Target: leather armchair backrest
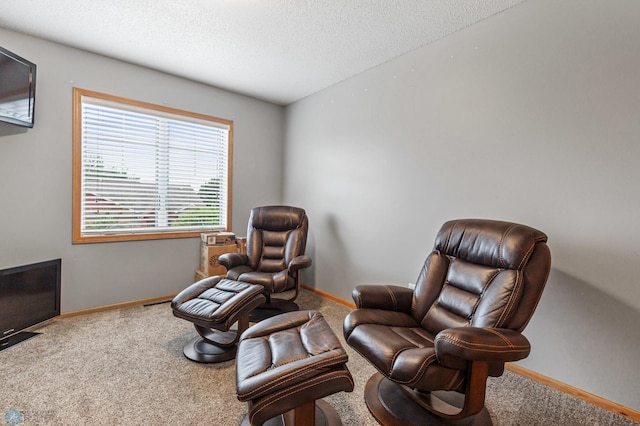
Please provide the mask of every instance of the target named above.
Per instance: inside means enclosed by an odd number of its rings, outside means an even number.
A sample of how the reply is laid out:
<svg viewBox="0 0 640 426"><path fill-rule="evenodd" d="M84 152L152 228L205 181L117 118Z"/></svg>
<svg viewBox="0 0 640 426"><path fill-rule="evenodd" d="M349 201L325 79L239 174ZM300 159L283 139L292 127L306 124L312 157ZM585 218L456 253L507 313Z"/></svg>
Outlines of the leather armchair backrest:
<svg viewBox="0 0 640 426"><path fill-rule="evenodd" d="M528 226L506 222L476 219L453 220L444 224L438 233L433 251L428 257L417 281L412 304L412 314L428 332L434 335L446 328L466 326L508 328L520 331L526 326L536 307L550 271L551 258L544 233Z"/></svg>
<svg viewBox="0 0 640 426"><path fill-rule="evenodd" d="M305 253L308 228L308 221L305 210L300 208L287 206L263 206L251 209L247 233L247 254L249 258L249 266L256 271L265 272L277 272L287 269L288 264L294 258Z"/></svg>

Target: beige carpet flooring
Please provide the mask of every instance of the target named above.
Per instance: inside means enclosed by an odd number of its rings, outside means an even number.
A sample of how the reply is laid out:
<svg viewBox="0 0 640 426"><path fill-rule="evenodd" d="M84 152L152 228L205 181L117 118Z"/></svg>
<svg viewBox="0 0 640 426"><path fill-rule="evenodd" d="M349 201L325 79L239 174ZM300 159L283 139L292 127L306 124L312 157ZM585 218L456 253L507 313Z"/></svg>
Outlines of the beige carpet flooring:
<svg viewBox="0 0 640 426"><path fill-rule="evenodd" d="M245 404L238 401L235 394L235 363L231 361L215 365L204 365L189 361L182 354L182 346L197 333L190 322L173 317L169 303L144 307L126 308L58 320L40 329L43 334L0 353L0 363L2 374L0 389L0 424L43 425L238 425L246 410ZM634 422L507 371L501 378L489 379L487 405L496 425L634 425ZM355 380L355 392L332 395L327 399L338 411L345 425L376 425L363 400L363 391L366 381L375 371L359 355L348 348L350 359L348 365ZM298 300L301 309L316 309L321 311L338 336L342 339L342 322L349 308L304 290Z"/></svg>

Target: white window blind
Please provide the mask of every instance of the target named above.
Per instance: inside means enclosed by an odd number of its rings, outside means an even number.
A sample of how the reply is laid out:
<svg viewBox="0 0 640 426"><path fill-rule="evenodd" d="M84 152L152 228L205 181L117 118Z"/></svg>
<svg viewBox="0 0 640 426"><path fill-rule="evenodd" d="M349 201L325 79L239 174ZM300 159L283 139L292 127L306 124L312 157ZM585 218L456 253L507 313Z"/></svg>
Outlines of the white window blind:
<svg viewBox="0 0 640 426"><path fill-rule="evenodd" d="M227 228L227 216L229 161L229 125L222 123L86 96L81 96L81 232L82 236L123 234L166 233L185 231L201 231Z"/></svg>

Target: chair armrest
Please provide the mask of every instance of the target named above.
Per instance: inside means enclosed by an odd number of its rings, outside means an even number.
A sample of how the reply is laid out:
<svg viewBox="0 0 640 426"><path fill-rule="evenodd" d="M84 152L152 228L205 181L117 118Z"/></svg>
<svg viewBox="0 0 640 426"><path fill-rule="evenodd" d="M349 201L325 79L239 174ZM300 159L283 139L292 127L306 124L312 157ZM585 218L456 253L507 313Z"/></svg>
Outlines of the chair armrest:
<svg viewBox="0 0 640 426"><path fill-rule="evenodd" d="M522 334L514 330L498 328L459 327L446 329L437 334L435 338L435 345L436 357L442 365L453 368L460 368L460 361L480 361L492 363L501 363L515 361L526 358L530 352L530 343Z"/></svg>
<svg viewBox="0 0 640 426"><path fill-rule="evenodd" d="M362 285L357 287L352 291L352 296L357 308L374 309L380 309L407 313L411 311L411 305L413 297L413 290L408 288L395 285Z"/></svg>
<svg viewBox="0 0 640 426"><path fill-rule="evenodd" d="M289 267L288 268L290 272L295 272L298 270L310 267L312 263L312 259L310 257L306 256L297 256L289 263Z"/></svg>
<svg viewBox="0 0 640 426"><path fill-rule="evenodd" d="M228 270L235 267L246 265L248 262L248 258L247 254L243 253L227 253L220 255L218 259L218 263L222 265Z"/></svg>

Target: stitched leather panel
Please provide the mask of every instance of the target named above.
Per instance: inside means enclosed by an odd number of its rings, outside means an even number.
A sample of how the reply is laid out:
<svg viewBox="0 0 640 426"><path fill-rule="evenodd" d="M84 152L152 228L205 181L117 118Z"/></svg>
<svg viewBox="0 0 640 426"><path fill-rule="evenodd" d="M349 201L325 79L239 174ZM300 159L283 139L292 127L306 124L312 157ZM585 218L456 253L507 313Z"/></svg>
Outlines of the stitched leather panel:
<svg viewBox="0 0 640 426"><path fill-rule="evenodd" d="M239 275L238 279L239 281L250 282L254 284L258 284L270 289L272 288L273 275L272 273L260 272L249 271Z"/></svg>
<svg viewBox="0 0 640 426"><path fill-rule="evenodd" d="M512 270L503 270L490 282L478 303L470 325L477 327L502 327L506 322L512 318L519 304L522 294L522 285L519 272Z"/></svg>
<svg viewBox="0 0 640 426"><path fill-rule="evenodd" d="M261 425L270 419L278 415L286 412L305 403L317 400L341 391L350 392L354 389L353 379L345 364L336 367L304 381L259 398L249 401L248 406L249 419L251 424Z"/></svg>
<svg viewBox="0 0 640 426"><path fill-rule="evenodd" d="M475 295L480 295L484 290L488 284L495 276L499 272L498 268L475 264L469 262L462 259L455 258L451 260L447 276L447 282L459 288Z"/></svg>
<svg viewBox="0 0 640 426"><path fill-rule="evenodd" d="M252 209L249 222L257 229L263 229L273 231L287 231L297 227L303 222L305 215L304 209L287 206L264 206Z"/></svg>
<svg viewBox="0 0 640 426"><path fill-rule="evenodd" d="M348 344L364 357L375 367L386 376L395 381L412 386L419 384L434 389L454 389L461 383L461 377L458 371L436 366L437 362L433 340L434 336L429 333L417 323L410 315L391 311L372 309L361 309L350 312L344 320L344 334ZM430 381L425 377L435 373L429 385L424 384Z"/></svg>
<svg viewBox="0 0 640 426"><path fill-rule="evenodd" d="M236 368L236 379L238 398L242 401L258 398L307 380L337 366L345 364L349 358L337 338L320 313L316 311L302 311L284 314L265 320L253 326L244 333L238 345Z"/></svg>
<svg viewBox="0 0 640 426"><path fill-rule="evenodd" d="M412 305L412 313L416 321L421 321L438 297L445 283L450 261L448 256L443 255L437 251L433 251L427 258L417 280Z"/></svg>
<svg viewBox="0 0 640 426"><path fill-rule="evenodd" d="M460 327L469 325L469 318L459 316L437 303L431 307L431 308L421 323L421 326L434 335L444 329L454 327Z"/></svg>
<svg viewBox="0 0 640 426"><path fill-rule="evenodd" d="M193 284L176 296L172 301L172 308L175 315L189 320L194 319L207 323L215 324L224 322L228 318L262 293L262 288L259 286L217 277L210 277Z"/></svg>
<svg viewBox="0 0 640 426"><path fill-rule="evenodd" d="M524 269L522 276L523 283L522 288L522 294L518 309L508 324L508 328L520 331L524 329L534 313L543 291L551 268L551 255L549 247L544 242L538 242L530 259Z"/></svg>
<svg viewBox="0 0 640 426"><path fill-rule="evenodd" d="M453 314L467 320L470 319L476 304L479 299L479 295L466 291L452 284L447 284L443 289L439 297L438 304L440 308L448 310Z"/></svg>
<svg viewBox="0 0 640 426"><path fill-rule="evenodd" d="M512 330L499 328L483 328L466 327L462 328L446 330L436 336L435 344L440 362L445 365L454 364L459 360L490 361L498 361L503 362L516 361L526 357L530 351L530 345L527 339L520 333Z"/></svg>
<svg viewBox="0 0 640 426"><path fill-rule="evenodd" d="M502 268L518 269L522 266L533 250L534 245L538 242L546 241L548 237L543 233L528 226L498 221L489 221L477 219L467 219L469 220L450 221L444 224L438 234L435 245L435 249L450 256L462 258L475 263Z"/></svg>
<svg viewBox="0 0 640 426"><path fill-rule="evenodd" d="M227 278L231 280L242 281L240 277L243 273L254 271L249 266L243 265L230 269L227 273L226 278ZM259 283L255 283L253 284L257 284Z"/></svg>
<svg viewBox="0 0 640 426"><path fill-rule="evenodd" d="M421 334L424 330L419 327L408 328L404 327L391 327L374 324L362 324L353 331L349 337L348 344L356 350L377 368L387 376L402 383L409 383L415 380L420 370L425 370L428 363L435 362L435 350L432 337ZM425 359L432 358L425 365Z"/></svg>
<svg viewBox="0 0 640 426"><path fill-rule="evenodd" d="M248 271L238 275L237 280L255 284L262 285L267 290L272 293L275 292L281 292L294 287L295 283L293 279L288 275L286 270L277 273ZM233 275L234 270L227 274L228 278Z"/></svg>
<svg viewBox="0 0 640 426"><path fill-rule="evenodd" d="M269 258L263 257L260 261L258 266L255 270L262 272L269 272L271 273L280 271L287 268L283 257L277 258ZM263 252L264 253L268 252L270 247L267 246Z"/></svg>
<svg viewBox="0 0 640 426"><path fill-rule="evenodd" d="M282 257L283 254L282 249L286 243L286 242L291 231L290 229L284 230L275 231L271 231L267 229L260 229L265 246L271 246L278 247L280 251L277 255L278 257Z"/></svg>

